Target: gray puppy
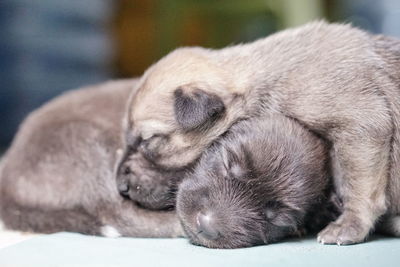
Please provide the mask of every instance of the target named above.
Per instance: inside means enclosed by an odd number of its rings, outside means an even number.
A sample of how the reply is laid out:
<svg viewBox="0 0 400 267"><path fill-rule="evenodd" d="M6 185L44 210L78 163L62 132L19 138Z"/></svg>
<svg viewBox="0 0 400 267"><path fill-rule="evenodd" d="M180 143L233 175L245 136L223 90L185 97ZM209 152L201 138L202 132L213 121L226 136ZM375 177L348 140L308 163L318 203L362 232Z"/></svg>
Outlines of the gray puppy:
<svg viewBox="0 0 400 267"><path fill-rule="evenodd" d="M122 147L121 138L121 123L128 95L137 81L133 80L111 82L70 92L53 100L32 113L22 124L10 148L2 160L0 172L0 216L6 227L16 230L49 233L60 231L68 231L107 236L164 237L175 237L183 234L175 212L153 212L139 208L130 201L122 198L119 194L115 183L114 164L121 155L116 152ZM152 170L151 175L155 179L162 174ZM140 158L136 159L140 166Z"/></svg>
<svg viewBox="0 0 400 267"><path fill-rule="evenodd" d="M177 200L177 211L186 233L193 243L214 248L235 248L275 242L285 237L297 234L305 229L318 230L337 217L338 211L328 200L330 185L328 151L324 143L313 134L292 120L276 114L262 119L251 119L247 121L238 122L223 138L204 153L195 169L180 185Z"/></svg>
<svg viewBox="0 0 400 267"><path fill-rule="evenodd" d="M331 151L335 175L334 180L337 191L344 203L344 211L340 217L318 235L321 243L351 244L363 241L380 218L389 223L392 234L399 235L400 202L400 90L400 41L388 37L372 35L348 25L314 22L298 28L286 30L251 43L232 46L217 51L198 47L177 49L148 69L139 83L139 89L129 102L126 129L129 150L141 154L157 166L176 169L191 164L220 136L239 120L271 113L279 113L294 119L332 144ZM137 184L142 182L141 175L134 175L128 180Z"/></svg>

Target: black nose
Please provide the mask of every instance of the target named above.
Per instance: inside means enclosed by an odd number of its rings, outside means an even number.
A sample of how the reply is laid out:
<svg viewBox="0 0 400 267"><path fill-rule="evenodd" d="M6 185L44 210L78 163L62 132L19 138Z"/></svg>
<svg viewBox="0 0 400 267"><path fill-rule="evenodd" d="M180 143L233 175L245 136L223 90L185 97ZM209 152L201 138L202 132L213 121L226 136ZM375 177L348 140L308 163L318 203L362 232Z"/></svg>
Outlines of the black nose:
<svg viewBox="0 0 400 267"><path fill-rule="evenodd" d="M129 195L130 186L129 185L127 182L123 182L118 184L118 190L121 195L125 197L128 197Z"/></svg>
<svg viewBox="0 0 400 267"><path fill-rule="evenodd" d="M199 213L197 216L197 226L198 234L204 238L206 239L213 240L217 239L221 233L218 231L218 227L215 221L215 217L210 213L202 214L204 213Z"/></svg>

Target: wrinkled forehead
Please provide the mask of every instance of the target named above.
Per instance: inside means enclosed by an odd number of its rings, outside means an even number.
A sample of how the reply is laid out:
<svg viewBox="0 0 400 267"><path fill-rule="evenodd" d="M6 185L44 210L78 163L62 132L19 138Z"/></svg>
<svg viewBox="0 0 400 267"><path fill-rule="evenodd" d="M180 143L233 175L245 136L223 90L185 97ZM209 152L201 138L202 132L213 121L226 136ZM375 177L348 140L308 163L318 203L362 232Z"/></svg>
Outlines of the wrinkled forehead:
<svg viewBox="0 0 400 267"><path fill-rule="evenodd" d="M164 106L163 107L159 105L149 106L145 105L147 106L143 106L143 110L136 112L132 111L130 118L128 118L126 130L125 135L135 138L140 137L143 139L147 139L151 137L156 134L166 134L172 132L174 128L175 123L174 116L169 109Z"/></svg>
<svg viewBox="0 0 400 267"><path fill-rule="evenodd" d="M128 130L131 135L138 136L140 135L144 140L150 137L155 134L171 132L171 128L174 123L174 119L170 116L166 116L167 114L171 114L168 109L164 110L160 107L154 106L156 107L148 107L143 111L137 112L132 114L129 124Z"/></svg>

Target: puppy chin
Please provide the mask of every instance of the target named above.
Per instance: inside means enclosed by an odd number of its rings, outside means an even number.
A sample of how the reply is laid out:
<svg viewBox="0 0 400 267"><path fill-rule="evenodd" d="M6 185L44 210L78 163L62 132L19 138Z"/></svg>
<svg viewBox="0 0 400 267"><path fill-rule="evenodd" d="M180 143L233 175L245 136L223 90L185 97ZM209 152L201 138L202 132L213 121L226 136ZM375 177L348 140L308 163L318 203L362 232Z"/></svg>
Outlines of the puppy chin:
<svg viewBox="0 0 400 267"><path fill-rule="evenodd" d="M201 234L196 233L183 224L182 226L186 235L189 239L190 243L197 246L201 246L214 249L230 249L243 248L268 244L261 239L255 240L248 240L247 238L238 236L229 236L226 238L222 237L215 240L206 239L201 237Z"/></svg>
<svg viewBox="0 0 400 267"><path fill-rule="evenodd" d="M175 209L174 205L170 204L162 204L158 203L138 202L135 201L136 205L139 207L146 209L158 211L163 210L168 211L173 210Z"/></svg>
<svg viewBox="0 0 400 267"><path fill-rule="evenodd" d="M157 196L150 196L145 199L134 199L130 198L137 206L145 209L154 210L171 210L175 209L175 204L172 198L166 199L157 198Z"/></svg>

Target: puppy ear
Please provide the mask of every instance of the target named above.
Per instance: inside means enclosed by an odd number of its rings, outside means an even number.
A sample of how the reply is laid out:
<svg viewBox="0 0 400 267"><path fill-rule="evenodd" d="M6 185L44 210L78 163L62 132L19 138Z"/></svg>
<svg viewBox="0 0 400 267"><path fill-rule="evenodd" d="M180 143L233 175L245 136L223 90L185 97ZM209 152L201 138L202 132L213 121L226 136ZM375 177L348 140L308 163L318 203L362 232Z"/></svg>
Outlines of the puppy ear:
<svg viewBox="0 0 400 267"><path fill-rule="evenodd" d="M302 213L299 211L291 209L283 204L277 201L270 201L266 204L265 209L265 215L268 221L274 225L281 227L286 227L294 229L296 229L299 222L297 221L302 219Z"/></svg>
<svg viewBox="0 0 400 267"><path fill-rule="evenodd" d="M238 151L232 150L228 148L224 150L227 154L223 156L225 167L226 165L229 177L245 182L247 182L258 177L257 173L256 173L254 168L251 154L245 147L241 146Z"/></svg>
<svg viewBox="0 0 400 267"><path fill-rule="evenodd" d="M185 93L183 89L179 88L174 91L174 107L175 117L180 126L186 131L198 129L203 127L208 124L212 123L222 116L225 110L225 106L220 97L214 94L211 94L199 89L195 90L189 94Z"/></svg>

